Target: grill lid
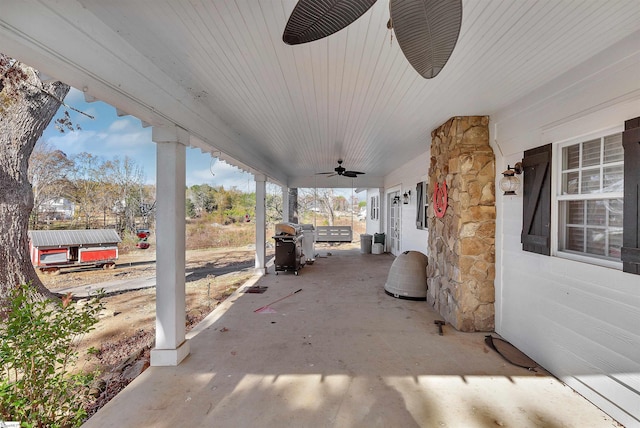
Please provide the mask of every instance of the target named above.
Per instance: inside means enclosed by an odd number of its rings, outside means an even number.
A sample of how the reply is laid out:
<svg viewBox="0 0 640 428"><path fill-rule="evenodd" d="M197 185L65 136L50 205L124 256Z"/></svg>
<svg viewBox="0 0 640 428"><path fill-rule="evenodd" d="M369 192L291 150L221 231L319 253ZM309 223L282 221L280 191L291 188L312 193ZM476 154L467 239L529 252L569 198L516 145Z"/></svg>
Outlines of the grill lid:
<svg viewBox="0 0 640 428"><path fill-rule="evenodd" d="M275 231L276 235L283 235L296 236L298 235L303 231L300 225L293 223L279 223L275 225Z"/></svg>

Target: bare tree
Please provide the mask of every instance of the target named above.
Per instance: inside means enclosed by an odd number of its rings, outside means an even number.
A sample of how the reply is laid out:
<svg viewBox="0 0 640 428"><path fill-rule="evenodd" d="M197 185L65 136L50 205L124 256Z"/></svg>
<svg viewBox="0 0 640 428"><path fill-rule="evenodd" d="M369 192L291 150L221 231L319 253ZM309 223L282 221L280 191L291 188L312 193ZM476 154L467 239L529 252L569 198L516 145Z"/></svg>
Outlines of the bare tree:
<svg viewBox="0 0 640 428"><path fill-rule="evenodd" d="M149 228L151 223L153 223L155 219L156 207L156 186L147 184L142 187L140 194L140 214L142 217L142 226L145 228Z"/></svg>
<svg viewBox="0 0 640 428"><path fill-rule="evenodd" d="M28 230L29 218L34 203L32 189L28 177L28 161L36 143L55 114L69 90L69 86L60 82L42 83L38 77L37 71L4 55L0 54L0 183L0 307L4 307L12 289L22 284L31 283L34 291L34 297L54 297L43 285L36 274L29 257L28 244Z"/></svg>
<svg viewBox="0 0 640 428"><path fill-rule="evenodd" d="M122 198L117 183L118 177L116 169L110 160L97 165L97 170L93 178L98 181L97 191L98 201L98 207L102 216L102 226L106 227L112 219L113 215L116 214L116 207L119 206L119 202Z"/></svg>
<svg viewBox="0 0 640 428"><path fill-rule="evenodd" d="M64 196L68 193L69 184L68 177L73 168L73 161L68 158L65 153L52 147L49 143L41 140L36 145L30 157L28 171L29 180L32 184L34 200L34 205L31 216L32 220L31 228L35 230L38 226L38 215L43 205L52 199Z"/></svg>
<svg viewBox="0 0 640 428"><path fill-rule="evenodd" d="M350 209L347 199L343 196L339 195L334 198L333 203L333 208L337 211L349 211Z"/></svg>
<svg viewBox="0 0 640 428"><path fill-rule="evenodd" d="M106 161L89 153L83 152L73 157L74 164L73 173L70 179L72 189L69 194L76 204L76 213L82 219L84 228L90 228L100 224L105 227L108 221L113 223L119 231L136 231L136 217L149 214L149 199L154 199L144 188L142 169L129 156L122 159L116 156L111 160Z"/></svg>
<svg viewBox="0 0 640 428"><path fill-rule="evenodd" d="M98 157L86 152L82 152L73 157L74 167L71 180L72 186L70 196L76 205L76 213L82 220L86 229L91 228L92 224L102 213L102 207L100 195L100 186L101 182L100 175L100 168L101 162Z"/></svg>
<svg viewBox="0 0 640 428"><path fill-rule="evenodd" d="M336 201L336 197L332 188L300 188L298 195L298 201L301 217L303 217L310 212L314 212L316 214L326 218L329 225L333 226L335 221Z"/></svg>
<svg viewBox="0 0 640 428"><path fill-rule="evenodd" d="M322 207L322 211L327 215L327 219L329 226L333 226L335 222L334 192L332 188L323 188L321 189L316 189L316 195L317 203Z"/></svg>
<svg viewBox="0 0 640 428"><path fill-rule="evenodd" d="M113 201L118 208L118 219L117 226L120 231L129 231L134 232L136 228L136 217L142 216L143 206L145 203L143 176L143 170L137 165L133 159L126 156L124 159L117 157L110 161L105 162L103 168L105 172L98 180L104 183L110 183L110 186L104 186L105 190L111 188L110 194L111 198L104 197ZM112 209L115 205L111 205Z"/></svg>
<svg viewBox="0 0 640 428"><path fill-rule="evenodd" d="M281 190L280 186L275 185L271 183L267 183L267 192L265 204L266 212L266 218L267 224L271 224L270 225L281 222L283 217L283 199Z"/></svg>

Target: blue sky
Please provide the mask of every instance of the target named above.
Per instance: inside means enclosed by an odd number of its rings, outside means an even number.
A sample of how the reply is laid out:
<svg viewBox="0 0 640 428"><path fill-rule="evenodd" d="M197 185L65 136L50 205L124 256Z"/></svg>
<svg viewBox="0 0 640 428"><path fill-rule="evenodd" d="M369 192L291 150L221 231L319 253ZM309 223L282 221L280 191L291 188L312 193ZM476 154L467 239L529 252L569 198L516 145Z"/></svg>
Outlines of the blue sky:
<svg viewBox="0 0 640 428"><path fill-rule="evenodd" d="M81 114L70 111L73 123L81 126L81 130L60 132L55 128L53 120L41 138L70 157L81 152L87 152L107 160L112 159L116 156L123 158L128 155L143 171L146 183L155 184L156 174L156 147L151 138L151 127L143 128L139 120L131 116L117 117L115 108L103 102L86 103L82 92L72 88L65 99L66 104L95 117L93 120ZM187 187L196 184L222 185L227 189L234 186L243 191L254 192L255 183L251 174L245 173L196 149L187 148ZM56 117L60 117L63 108Z"/></svg>

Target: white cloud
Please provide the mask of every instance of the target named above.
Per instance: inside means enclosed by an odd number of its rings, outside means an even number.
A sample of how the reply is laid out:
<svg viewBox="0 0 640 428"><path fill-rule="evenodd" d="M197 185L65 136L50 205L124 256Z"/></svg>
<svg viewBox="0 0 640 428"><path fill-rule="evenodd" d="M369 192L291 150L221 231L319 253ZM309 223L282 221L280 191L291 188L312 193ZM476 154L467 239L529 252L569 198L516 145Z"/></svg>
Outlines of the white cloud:
<svg viewBox="0 0 640 428"><path fill-rule="evenodd" d="M244 192L255 192L255 182L252 174L246 173L222 161L215 161L212 163L208 155L202 154L196 157L192 156L187 166L187 186L191 186L197 184L208 184L212 186L224 186L225 190L235 187ZM197 167L190 167L190 164L198 164Z"/></svg>
<svg viewBox="0 0 640 428"><path fill-rule="evenodd" d="M130 120L126 119L121 119L113 122L111 124L108 129L108 132L112 133L113 132L121 132L126 129L130 128Z"/></svg>
<svg viewBox="0 0 640 428"><path fill-rule="evenodd" d="M128 156L134 158L151 153L155 154L155 146L150 137L150 132L143 129L133 132L100 132L89 130L84 130L69 132L55 136L49 137L48 141L68 154L76 154L82 152L89 152L95 155L105 157L110 159L115 156Z"/></svg>
<svg viewBox="0 0 640 428"><path fill-rule="evenodd" d="M193 185L200 184L208 184L215 187L215 176L213 176L210 170L206 169L200 169L198 170L189 170L187 173L187 186L189 187Z"/></svg>

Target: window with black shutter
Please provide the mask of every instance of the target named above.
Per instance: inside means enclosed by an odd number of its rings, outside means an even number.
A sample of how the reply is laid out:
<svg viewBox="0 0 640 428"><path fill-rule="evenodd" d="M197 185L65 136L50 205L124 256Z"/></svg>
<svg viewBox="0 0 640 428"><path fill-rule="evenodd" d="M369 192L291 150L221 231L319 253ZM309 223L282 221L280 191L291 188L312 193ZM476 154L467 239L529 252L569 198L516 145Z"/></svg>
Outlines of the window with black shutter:
<svg viewBox="0 0 640 428"><path fill-rule="evenodd" d="M550 237L551 211L551 164L552 146L550 144L533 149L525 151L523 161L523 228L521 238L523 250L549 256L551 252Z"/></svg>
<svg viewBox="0 0 640 428"><path fill-rule="evenodd" d="M623 264L623 271L635 274L640 274L640 117L625 122L625 130L623 134L624 162L624 227L623 244L621 253L621 257Z"/></svg>
<svg viewBox="0 0 640 428"><path fill-rule="evenodd" d="M521 239L524 251L547 255L551 255L551 203L557 203L558 222L557 255L611 267L622 267L624 272L640 274L640 117L625 122L624 132L605 131L587 138L570 141L560 144L557 158L552 164L552 145L547 145L526 151L523 160L523 227ZM558 193L552 197L551 188L551 172L558 175Z"/></svg>
<svg viewBox="0 0 640 428"><path fill-rule="evenodd" d="M620 267L621 250L623 239L623 214L624 152L622 142L622 133L615 130L607 130L588 137L570 141L560 144L558 153L557 166L559 186L557 195L558 209L558 255L613 267Z"/></svg>

